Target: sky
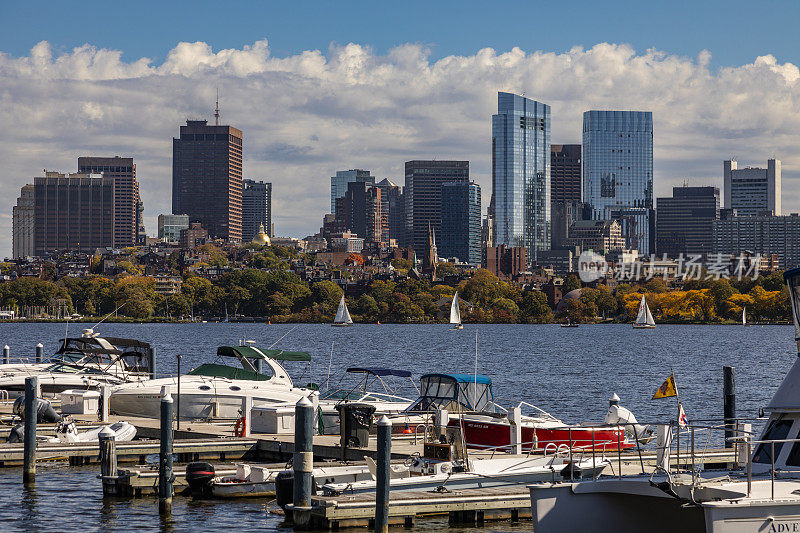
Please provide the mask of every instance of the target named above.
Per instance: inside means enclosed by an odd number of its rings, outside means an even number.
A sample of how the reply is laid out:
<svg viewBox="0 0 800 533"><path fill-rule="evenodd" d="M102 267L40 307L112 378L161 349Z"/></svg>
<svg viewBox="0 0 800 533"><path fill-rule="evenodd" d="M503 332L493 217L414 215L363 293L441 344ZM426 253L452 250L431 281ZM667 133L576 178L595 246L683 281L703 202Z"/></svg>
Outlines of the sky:
<svg viewBox="0 0 800 533"><path fill-rule="evenodd" d="M633 109L654 111L655 195L665 196L679 183L722 185L722 161L733 156L743 165L763 166L770 156L783 160L783 211L800 211L800 198L793 193L800 177L800 155L796 152L800 121L800 35L794 26L800 18L800 2L617 2L307 2L14 2L0 0L0 196L0 256L11 252L11 208L22 187L45 169L76 172L78 155L134 156L143 197L148 234L156 234L156 216L171 209L171 141L186 118L212 118L215 90L219 87L222 122L244 130L244 177L272 181L274 221L277 235L303 237L317 231L329 206L329 178L337 169L364 168L402 184L404 160L432 158L470 159L472 176L483 188L484 208L491 192L490 165L491 114L496 112L497 91L519 92L552 106L552 143L580 142L581 114L587 109Z"/></svg>

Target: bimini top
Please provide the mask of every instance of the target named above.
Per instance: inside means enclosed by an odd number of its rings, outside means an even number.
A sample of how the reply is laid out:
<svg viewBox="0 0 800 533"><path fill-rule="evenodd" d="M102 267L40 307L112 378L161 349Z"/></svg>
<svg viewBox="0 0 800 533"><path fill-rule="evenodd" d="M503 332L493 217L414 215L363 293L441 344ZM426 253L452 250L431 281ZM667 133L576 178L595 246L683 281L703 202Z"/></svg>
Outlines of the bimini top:
<svg viewBox="0 0 800 533"><path fill-rule="evenodd" d="M479 374L454 374L432 373L421 376L422 381L423 380L434 377L445 378L449 378L459 383L475 383L487 385L491 385L491 379L487 376Z"/></svg>
<svg viewBox="0 0 800 533"><path fill-rule="evenodd" d="M412 373L408 371L378 367L351 367L346 370L349 373L365 373L380 377L389 376L408 378L412 377Z"/></svg>
<svg viewBox="0 0 800 533"><path fill-rule="evenodd" d="M430 412L436 409L445 409L451 413L464 412L493 412L495 408L491 382L490 378L484 375L466 374L452 374L434 373L423 375L420 380L420 396L407 410L407 412Z"/></svg>
<svg viewBox="0 0 800 533"><path fill-rule="evenodd" d="M263 360L268 358L283 361L310 361L311 357L308 352L262 349L249 346L222 346L218 348L217 354L220 356L235 357L256 360L260 359Z"/></svg>

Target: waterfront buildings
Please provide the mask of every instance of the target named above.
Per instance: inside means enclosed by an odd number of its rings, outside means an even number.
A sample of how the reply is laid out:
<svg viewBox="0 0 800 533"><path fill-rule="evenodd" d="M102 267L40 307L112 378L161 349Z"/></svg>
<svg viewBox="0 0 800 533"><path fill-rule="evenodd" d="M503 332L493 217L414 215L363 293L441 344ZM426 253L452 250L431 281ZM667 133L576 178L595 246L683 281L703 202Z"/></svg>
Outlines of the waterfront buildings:
<svg viewBox="0 0 800 533"><path fill-rule="evenodd" d="M581 251L588 250L592 250L601 254L616 252L625 249L625 240L622 235L622 228L620 223L615 220L582 220L574 222L570 227L567 242L567 246L578 247Z"/></svg>
<svg viewBox="0 0 800 533"><path fill-rule="evenodd" d="M759 254L765 257L776 253L780 268L786 269L800 266L800 216L794 213L788 216L733 216L726 219L713 221L714 253L734 256L738 256L742 253Z"/></svg>
<svg viewBox="0 0 800 533"><path fill-rule="evenodd" d="M535 261L538 251L550 249L550 181L551 159L550 136L550 106L515 94L498 92L498 113L492 116L492 201L495 230L495 243L511 247L525 247L528 251L527 259Z"/></svg>
<svg viewBox="0 0 800 533"><path fill-rule="evenodd" d="M696 254L707 255L713 251L713 221L720 219L720 193L718 187L706 186L673 187L673 197L661 197L657 199L656 244L656 253L660 256L664 254L674 257L684 254Z"/></svg>
<svg viewBox="0 0 800 533"><path fill-rule="evenodd" d="M355 169L344 171L337 171L335 175L330 178L331 182L331 212L335 214L336 204L336 199L344 197L348 189L348 184L355 182L368 183L366 184L375 185L375 179L368 170Z"/></svg>
<svg viewBox="0 0 800 533"><path fill-rule="evenodd" d="M481 264L481 193L480 186L474 182L451 182L442 184L442 198L440 231L437 249L439 256L448 259L456 256L461 262L477 265Z"/></svg>
<svg viewBox="0 0 800 533"><path fill-rule="evenodd" d="M428 242L428 234L429 226L435 233L440 234L442 195L442 184L452 182L469 182L469 161L441 160L426 161L421 159L405 162L405 186L404 190L406 209L406 244L412 246L417 254L425 252Z"/></svg>
<svg viewBox="0 0 800 533"><path fill-rule="evenodd" d="M140 225L143 232L143 205L140 197L139 184L136 178L136 167L133 158L116 157L78 157L78 174L101 174L114 179L113 234L114 238L113 242L114 246L123 247L135 246L139 241Z"/></svg>
<svg viewBox="0 0 800 533"><path fill-rule="evenodd" d="M581 188L581 144L553 144L550 151L551 157L551 165L550 169L551 175L551 205L561 201L578 202L582 201Z"/></svg>
<svg viewBox="0 0 800 533"><path fill-rule="evenodd" d="M242 235L242 131L228 125L208 125L206 120L187 120L186 126L180 126L180 138L173 138L173 172L172 213L177 214L188 214L191 222L200 222L207 231L210 238L218 238L240 243Z"/></svg>
<svg viewBox="0 0 800 533"><path fill-rule="evenodd" d="M356 234L367 244L379 244L384 242L383 233L383 226L381 188L363 181L349 182L345 196L336 199L336 223L338 227Z"/></svg>
<svg viewBox="0 0 800 533"><path fill-rule="evenodd" d="M272 183L245 179L243 180L242 199L242 242L247 243L251 242L262 226L269 237L274 237L274 228L272 222L271 198L272 194Z"/></svg>
<svg viewBox="0 0 800 533"><path fill-rule="evenodd" d="M158 237L161 241L172 244L178 244L180 240L181 231L189 228L189 215L160 214L158 217Z"/></svg>
<svg viewBox="0 0 800 533"><path fill-rule="evenodd" d="M69 250L81 252L92 252L97 248L114 247L114 215L115 177L99 174L64 174L56 172L45 172L45 177L34 177L34 255L41 256L56 250Z"/></svg>
<svg viewBox="0 0 800 533"><path fill-rule="evenodd" d="M653 126L652 113L645 111L599 111L594 110L583 113L583 144L582 148L583 168L583 201L592 206L592 219L603 220L614 218L620 221L628 249L635 249L644 254L651 253L654 241L653 184Z"/></svg>
<svg viewBox="0 0 800 533"><path fill-rule="evenodd" d="M519 273L527 269L527 248L523 247L509 247L503 244L493 247L486 248L486 269L499 278L510 279Z"/></svg>
<svg viewBox="0 0 800 533"><path fill-rule="evenodd" d="M12 258L17 259L34 255L34 228L35 218L34 214L35 210L34 203L34 186L29 184L22 187L20 193L17 203L12 210Z"/></svg>
<svg viewBox="0 0 800 533"><path fill-rule="evenodd" d="M764 215L766 211L771 211L772 215L781 215L781 161L776 159L768 159L766 168L746 167L739 170L737 161L733 160L724 161L724 200L725 208L737 210L738 216L747 216Z"/></svg>

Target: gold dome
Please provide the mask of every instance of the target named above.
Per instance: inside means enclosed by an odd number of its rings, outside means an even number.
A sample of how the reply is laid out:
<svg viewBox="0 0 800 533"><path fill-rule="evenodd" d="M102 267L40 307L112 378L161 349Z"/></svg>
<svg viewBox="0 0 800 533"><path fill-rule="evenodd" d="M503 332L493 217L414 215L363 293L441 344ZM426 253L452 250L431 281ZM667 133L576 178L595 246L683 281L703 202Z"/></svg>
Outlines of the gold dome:
<svg viewBox="0 0 800 533"><path fill-rule="evenodd" d="M269 246L271 244L269 236L265 232L263 225L264 224L260 224L259 230L250 243L264 246L263 245Z"/></svg>

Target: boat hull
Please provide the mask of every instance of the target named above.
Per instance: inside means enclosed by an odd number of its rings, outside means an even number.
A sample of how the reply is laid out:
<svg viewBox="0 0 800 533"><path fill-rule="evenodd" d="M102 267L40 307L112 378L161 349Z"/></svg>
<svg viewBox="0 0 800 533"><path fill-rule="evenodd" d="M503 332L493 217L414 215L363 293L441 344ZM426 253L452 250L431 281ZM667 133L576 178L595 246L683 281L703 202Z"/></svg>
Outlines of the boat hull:
<svg viewBox="0 0 800 533"><path fill-rule="evenodd" d="M570 445L575 448L602 450L628 449L636 446L625 440L624 430L616 428L594 428L577 426L570 428L538 428L522 425L522 435L523 451L531 451L532 443L536 442L535 450L544 450L548 445L557 447L564 445ZM464 417L463 422L459 420L451 421L449 426L457 426L462 425L467 446L471 448L490 448L507 447L511 445L510 425L501 421L496 422L474 421Z"/></svg>
<svg viewBox="0 0 800 533"><path fill-rule="evenodd" d="M335 323L330 325L333 327L352 327L353 325L354 324L340 323Z"/></svg>
<svg viewBox="0 0 800 533"><path fill-rule="evenodd" d="M642 324L633 324L633 328L636 329L653 329L657 326L654 325Z"/></svg>
<svg viewBox="0 0 800 533"><path fill-rule="evenodd" d="M221 481L212 483L211 491L213 496L217 498L242 498L271 497L275 497L275 485L274 481L257 482L241 481Z"/></svg>

